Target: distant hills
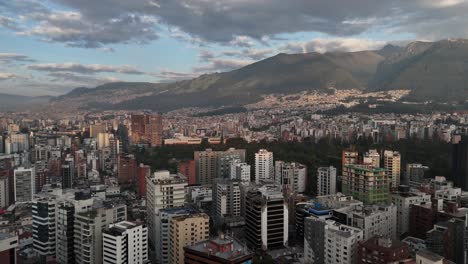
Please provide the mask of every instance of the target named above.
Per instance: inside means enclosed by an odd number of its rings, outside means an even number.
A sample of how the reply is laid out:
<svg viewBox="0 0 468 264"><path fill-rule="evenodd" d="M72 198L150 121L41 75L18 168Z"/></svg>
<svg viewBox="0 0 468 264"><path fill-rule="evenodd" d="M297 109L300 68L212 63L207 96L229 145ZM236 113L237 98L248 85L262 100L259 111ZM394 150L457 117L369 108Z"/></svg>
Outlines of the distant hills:
<svg viewBox="0 0 468 264"><path fill-rule="evenodd" d="M303 91L331 93L336 89L356 89L369 91L412 90L405 100L447 102L468 100L468 40L455 39L435 42L413 42L404 47L388 45L379 50L372 51L293 54L280 54L229 72L206 74L194 79L165 84L145 83L110 83L94 88L77 88L65 95L52 99L51 104L55 107L106 109L150 109L164 111L185 107L208 106L232 106L243 105L259 101L266 94L290 94Z"/></svg>
<svg viewBox="0 0 468 264"><path fill-rule="evenodd" d="M31 97L27 96L16 95L0 93L0 111L19 111L28 109L33 106L42 105L48 103L52 97L48 96Z"/></svg>

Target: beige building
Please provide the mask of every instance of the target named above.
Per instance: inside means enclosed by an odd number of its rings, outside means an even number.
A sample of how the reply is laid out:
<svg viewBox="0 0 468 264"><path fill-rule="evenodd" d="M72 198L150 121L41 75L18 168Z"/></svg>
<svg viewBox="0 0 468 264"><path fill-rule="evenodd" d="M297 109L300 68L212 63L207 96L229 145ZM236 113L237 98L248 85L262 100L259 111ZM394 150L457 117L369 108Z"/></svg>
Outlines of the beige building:
<svg viewBox="0 0 468 264"><path fill-rule="evenodd" d="M393 188L397 188L400 184L401 159L401 156L399 152L393 151L385 151L384 154L384 167L387 171L388 175L391 179L391 187Z"/></svg>
<svg viewBox="0 0 468 264"><path fill-rule="evenodd" d="M180 216L176 216L171 219L171 243L172 247L171 256L170 262L174 264L184 264L184 246L192 245L198 242L206 240L209 238L209 216L203 212L199 214L185 215Z"/></svg>

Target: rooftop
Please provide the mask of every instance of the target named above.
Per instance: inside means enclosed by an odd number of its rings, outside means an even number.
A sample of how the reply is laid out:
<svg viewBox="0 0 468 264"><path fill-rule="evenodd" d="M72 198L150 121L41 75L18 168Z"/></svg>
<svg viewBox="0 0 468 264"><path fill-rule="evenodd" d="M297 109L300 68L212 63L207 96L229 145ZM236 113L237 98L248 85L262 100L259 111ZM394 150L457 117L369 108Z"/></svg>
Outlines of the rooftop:
<svg viewBox="0 0 468 264"><path fill-rule="evenodd" d="M225 260L234 260L240 258L248 257L253 254L242 244L237 240L231 237L221 235L220 237L200 242L190 246L186 246L186 249L194 251L209 256L211 255Z"/></svg>

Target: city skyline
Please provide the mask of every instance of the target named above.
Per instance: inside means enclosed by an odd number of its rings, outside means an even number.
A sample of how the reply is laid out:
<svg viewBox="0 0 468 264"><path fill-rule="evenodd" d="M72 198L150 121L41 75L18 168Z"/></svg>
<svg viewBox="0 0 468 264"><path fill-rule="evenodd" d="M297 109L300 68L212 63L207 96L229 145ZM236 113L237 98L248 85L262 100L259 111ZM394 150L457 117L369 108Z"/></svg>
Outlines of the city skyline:
<svg viewBox="0 0 468 264"><path fill-rule="evenodd" d="M192 78L204 73L228 71L282 52L289 53L372 50L382 48L386 43L403 44L416 40L434 41L446 38L463 38L468 36L464 25L468 22L465 14L468 9L468 2L460 0L428 1L400 1L396 0L381 2L362 0L342 1L295 1L286 5L281 1L262 1L253 3L241 0L221 2L217 1L131 1L89 1L81 2L62 0L41 1L29 0L15 0L0 2L0 92L24 95L59 95L79 86L92 87L107 82L126 81L165 82Z"/></svg>

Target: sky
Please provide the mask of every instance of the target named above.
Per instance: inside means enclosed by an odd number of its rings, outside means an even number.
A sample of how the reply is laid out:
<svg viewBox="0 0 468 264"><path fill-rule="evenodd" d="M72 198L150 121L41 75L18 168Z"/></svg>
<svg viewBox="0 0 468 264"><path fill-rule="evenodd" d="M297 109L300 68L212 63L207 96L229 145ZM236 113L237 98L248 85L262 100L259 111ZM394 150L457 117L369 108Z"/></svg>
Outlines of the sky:
<svg viewBox="0 0 468 264"><path fill-rule="evenodd" d="M0 93L35 96L63 94L77 87L94 87L103 83L121 81L169 82L197 77L202 74L232 70L280 53L293 53L374 50L388 44L403 45L411 41L433 41L449 38L468 38L468 0L204 0L0 0Z"/></svg>

